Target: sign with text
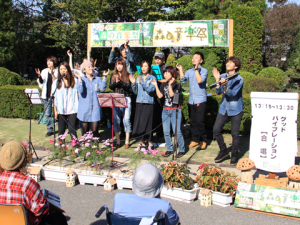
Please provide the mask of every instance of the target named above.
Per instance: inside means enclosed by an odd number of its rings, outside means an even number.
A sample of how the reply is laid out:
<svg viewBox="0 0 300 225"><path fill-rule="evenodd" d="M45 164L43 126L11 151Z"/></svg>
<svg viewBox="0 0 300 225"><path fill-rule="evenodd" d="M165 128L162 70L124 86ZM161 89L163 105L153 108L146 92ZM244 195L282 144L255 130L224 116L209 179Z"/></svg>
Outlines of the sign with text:
<svg viewBox="0 0 300 225"><path fill-rule="evenodd" d="M168 21L146 22L124 23L95 23L91 24L90 39L91 47L110 47L113 42L117 47L124 43L128 38L130 47L170 47L183 46L190 47L194 46L217 47L229 47L229 24L228 20L207 20L199 21L193 20L195 21Z"/></svg>
<svg viewBox="0 0 300 225"><path fill-rule="evenodd" d="M257 185L239 182L234 204L236 208L237 207L274 213L292 216L300 217L300 190L287 189L268 186Z"/></svg>
<svg viewBox="0 0 300 225"><path fill-rule="evenodd" d="M297 124L298 102L299 97L297 93L262 92L251 92L251 99L252 119L250 141L250 151L249 158L254 161L256 168L271 172L286 172L295 162L295 155L296 157L298 152L297 145Z"/></svg>

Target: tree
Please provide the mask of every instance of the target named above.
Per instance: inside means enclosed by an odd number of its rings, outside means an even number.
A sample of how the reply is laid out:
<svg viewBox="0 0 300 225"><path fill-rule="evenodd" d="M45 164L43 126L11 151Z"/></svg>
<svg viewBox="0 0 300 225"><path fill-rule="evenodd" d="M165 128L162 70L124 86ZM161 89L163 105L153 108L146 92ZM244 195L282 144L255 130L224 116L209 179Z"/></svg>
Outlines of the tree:
<svg viewBox="0 0 300 225"><path fill-rule="evenodd" d="M286 62L285 60L289 53L293 44L295 43L297 33L299 29L300 25L299 21L300 19L300 7L296 4L288 4L284 5L280 4L267 9L263 17L263 22L265 39L264 40L264 48L266 60L268 66L278 67L286 70Z"/></svg>
<svg viewBox="0 0 300 225"><path fill-rule="evenodd" d="M0 41L1 39L0 46L0 65L4 65L5 63L13 58L13 50L15 39L13 19L11 15L12 15L12 1L10 0L0 0Z"/></svg>

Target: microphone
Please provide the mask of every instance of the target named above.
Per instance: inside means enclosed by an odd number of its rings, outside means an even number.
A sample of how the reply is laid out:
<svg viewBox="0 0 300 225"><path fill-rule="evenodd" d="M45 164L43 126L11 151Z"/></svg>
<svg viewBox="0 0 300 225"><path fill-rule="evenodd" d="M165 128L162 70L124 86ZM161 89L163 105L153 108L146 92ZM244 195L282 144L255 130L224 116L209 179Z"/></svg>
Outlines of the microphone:
<svg viewBox="0 0 300 225"><path fill-rule="evenodd" d="M62 81L61 80L65 75L66 74L62 74L61 77L58 78L58 82Z"/></svg>

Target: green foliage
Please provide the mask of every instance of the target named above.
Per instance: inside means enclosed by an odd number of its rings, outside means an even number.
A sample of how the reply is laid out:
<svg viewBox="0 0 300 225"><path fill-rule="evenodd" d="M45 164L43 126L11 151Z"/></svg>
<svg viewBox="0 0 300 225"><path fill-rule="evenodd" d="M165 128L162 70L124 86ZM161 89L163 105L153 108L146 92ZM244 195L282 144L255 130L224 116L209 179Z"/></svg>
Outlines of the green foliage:
<svg viewBox="0 0 300 225"><path fill-rule="evenodd" d="M176 62L175 58L173 54L169 54L167 58L166 63L167 65L175 67L176 66Z"/></svg>
<svg viewBox="0 0 300 225"><path fill-rule="evenodd" d="M200 173L196 178L196 182L198 183L199 187L210 189L213 191L217 191L223 193L228 193L232 196L237 189L237 185L239 181L238 177L234 172L230 172L223 170L218 166L213 167L205 163L202 163L199 167Z"/></svg>
<svg viewBox="0 0 300 225"><path fill-rule="evenodd" d="M180 58L178 58L176 62L183 67L183 73L184 73L189 69L193 68L192 59L192 55L186 55Z"/></svg>
<svg viewBox="0 0 300 225"><path fill-rule="evenodd" d="M271 78L279 85L280 85L285 82L285 73L281 69L274 67L268 67L263 69L256 75L259 77Z"/></svg>
<svg viewBox="0 0 300 225"><path fill-rule="evenodd" d="M245 81L244 84L243 93L248 93L249 95L252 91L263 92L276 92L281 91L281 88L278 83L274 82L274 80L270 78L262 77L255 77L255 78Z"/></svg>
<svg viewBox="0 0 300 225"><path fill-rule="evenodd" d="M246 80L252 79L256 77L256 75L250 72L244 71L238 71L238 72L243 78L245 83Z"/></svg>
<svg viewBox="0 0 300 225"><path fill-rule="evenodd" d="M9 61L13 58L14 50L13 50L15 42L15 29L12 16L12 1L10 0L1 0L0 3L0 25L1 23L0 30L0 41L1 39L0 46L0 66L3 66L5 62Z"/></svg>
<svg viewBox="0 0 300 225"><path fill-rule="evenodd" d="M298 70L290 68L291 69L289 69L285 72L285 76L288 78L290 86L291 85L295 83L299 83L300 81L300 70Z"/></svg>
<svg viewBox="0 0 300 225"><path fill-rule="evenodd" d="M216 82L212 72L213 69L216 68L220 71L222 67L222 61L221 63L220 59L215 53L211 52L205 59L204 64L203 63L202 67L208 70L207 84L210 85Z"/></svg>
<svg viewBox="0 0 300 225"><path fill-rule="evenodd" d="M262 16L259 9L251 7L243 6L239 6L231 8L228 12L230 19L234 19L234 55L240 59L242 63L241 69L256 74L262 69L262 51L261 51L263 31Z"/></svg>
<svg viewBox="0 0 300 225"><path fill-rule="evenodd" d="M171 188L175 187L189 190L194 188L193 187L194 181L190 178L189 173L190 175L190 168L185 164L178 164L175 160L174 162L170 162L167 164L161 166L162 168L162 174L164 178L164 182L165 186Z"/></svg>
<svg viewBox="0 0 300 225"><path fill-rule="evenodd" d="M19 74L12 72L5 68L1 67L0 68L0 86L7 85L21 85L25 84L25 80Z"/></svg>

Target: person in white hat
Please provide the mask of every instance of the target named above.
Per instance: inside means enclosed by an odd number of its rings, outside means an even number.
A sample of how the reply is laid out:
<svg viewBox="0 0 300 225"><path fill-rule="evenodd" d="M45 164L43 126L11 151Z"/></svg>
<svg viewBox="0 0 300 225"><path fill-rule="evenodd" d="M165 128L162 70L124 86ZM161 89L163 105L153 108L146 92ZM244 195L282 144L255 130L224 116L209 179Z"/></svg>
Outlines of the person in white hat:
<svg viewBox="0 0 300 225"><path fill-rule="evenodd" d="M113 208L113 212L126 217L135 217L139 218L150 217L154 217L158 210L163 210L165 214L166 225L174 225L179 222L179 218L176 212L168 201L160 199L160 194L163 187L164 183L163 175L157 167L150 163L146 163L137 168L133 176L132 186L133 188L134 194L126 193L117 193L115 196Z"/></svg>

